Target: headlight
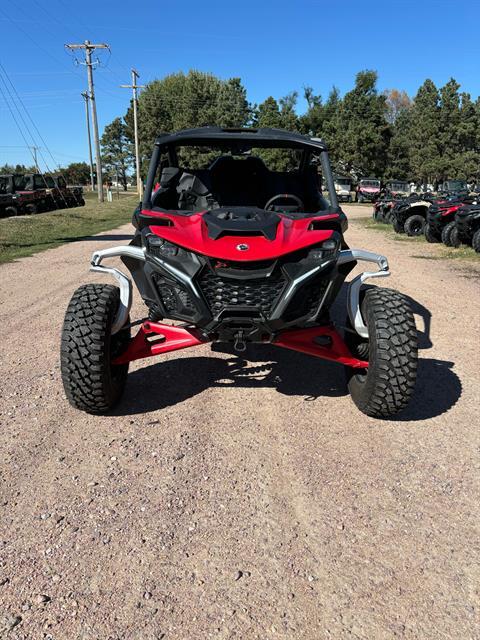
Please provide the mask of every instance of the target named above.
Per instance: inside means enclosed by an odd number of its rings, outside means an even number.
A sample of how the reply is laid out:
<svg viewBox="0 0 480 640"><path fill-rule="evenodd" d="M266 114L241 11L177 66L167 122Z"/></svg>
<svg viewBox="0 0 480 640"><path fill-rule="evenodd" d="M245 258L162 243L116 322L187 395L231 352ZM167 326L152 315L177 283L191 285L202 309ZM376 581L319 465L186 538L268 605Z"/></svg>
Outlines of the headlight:
<svg viewBox="0 0 480 640"><path fill-rule="evenodd" d="M178 255L179 247L158 236L151 234L146 237L147 244L147 248L154 256L156 255L160 257L174 257Z"/></svg>
<svg viewBox="0 0 480 640"><path fill-rule="evenodd" d="M311 249L308 254L308 259L316 261L321 261L330 260L335 258L340 248L340 240L338 234L335 233L332 237L326 240L319 245Z"/></svg>

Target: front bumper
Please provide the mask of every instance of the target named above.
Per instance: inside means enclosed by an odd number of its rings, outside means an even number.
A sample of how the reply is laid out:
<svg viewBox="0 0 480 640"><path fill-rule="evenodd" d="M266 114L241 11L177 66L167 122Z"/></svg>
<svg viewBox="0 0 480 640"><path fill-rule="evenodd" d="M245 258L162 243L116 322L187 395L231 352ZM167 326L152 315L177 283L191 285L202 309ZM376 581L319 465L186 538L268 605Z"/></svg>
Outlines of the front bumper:
<svg viewBox="0 0 480 640"><path fill-rule="evenodd" d="M247 305L236 306L233 302L227 310L223 310L216 317L203 292L199 287L197 275L202 269L196 270L190 263L181 267L165 259L151 258L144 248L129 246L120 246L98 251L93 254L91 262L91 270L113 276L120 284L120 305L112 329L112 334L118 332L127 321L132 302L132 284L130 278L118 269L101 265L104 259L118 256L123 257L131 270L145 300L145 285L153 296L156 288L153 280L147 280L147 274L159 273L162 278L162 286L185 293L188 297L184 304L193 306L190 324L198 327L204 334L229 338L233 340L239 332L243 338L252 341L261 341L267 336L271 337L288 326L311 322L318 316L333 284L334 280L330 278L323 289L316 292L317 297L313 309L313 314L286 322L285 317L290 305L295 302L297 295L300 291L302 300L305 283L315 283L315 277L324 270L334 269L339 266L357 261L365 261L377 264L379 271L361 273L348 284L347 308L351 324L360 336L368 338L368 329L362 317L360 309L360 290L363 283L370 278L390 276L387 258L381 255L361 250L343 250L338 252L334 261L328 260L310 268L299 271L288 280L268 313L259 312L258 317L251 321L252 309ZM167 313L165 317L176 317ZM197 256L192 254L197 261Z"/></svg>

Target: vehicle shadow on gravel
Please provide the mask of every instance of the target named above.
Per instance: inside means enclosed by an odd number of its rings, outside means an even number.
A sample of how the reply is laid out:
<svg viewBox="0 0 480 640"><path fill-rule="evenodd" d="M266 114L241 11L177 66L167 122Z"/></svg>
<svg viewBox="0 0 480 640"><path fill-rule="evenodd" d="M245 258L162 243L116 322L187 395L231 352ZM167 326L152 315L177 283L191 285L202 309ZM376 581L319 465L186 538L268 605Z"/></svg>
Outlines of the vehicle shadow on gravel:
<svg viewBox="0 0 480 640"><path fill-rule="evenodd" d="M269 345L249 345L245 354L236 354L229 345L213 345L212 352L227 354L226 358L215 357L215 353L210 357L181 357L158 362L129 374L124 398L114 412L117 416L150 412L174 405L194 396L211 387L272 388L283 394L291 396L303 396L306 401L313 401L319 397L335 397L347 395L344 372L341 366L317 359L313 357Z"/></svg>
<svg viewBox="0 0 480 640"><path fill-rule="evenodd" d="M212 387L275 388L279 393L289 396L302 396L305 401L313 401L320 397L340 397L348 394L343 367L314 357L270 345L248 345L244 354L235 353L232 345L214 343L212 357L198 356L179 357L161 361L131 372L128 377L124 398L112 415L130 415L150 412L171 406L191 398ZM441 415L454 406L462 395L462 382L453 370L454 362L421 357L421 351L430 349L433 345L430 335L431 312L417 301L407 296L415 315L421 318L421 326L417 323L420 354L416 389L409 406L391 421L422 421ZM346 288L343 287L332 310L332 315L338 326L343 326L346 306ZM215 352L225 354L227 358L215 357Z"/></svg>

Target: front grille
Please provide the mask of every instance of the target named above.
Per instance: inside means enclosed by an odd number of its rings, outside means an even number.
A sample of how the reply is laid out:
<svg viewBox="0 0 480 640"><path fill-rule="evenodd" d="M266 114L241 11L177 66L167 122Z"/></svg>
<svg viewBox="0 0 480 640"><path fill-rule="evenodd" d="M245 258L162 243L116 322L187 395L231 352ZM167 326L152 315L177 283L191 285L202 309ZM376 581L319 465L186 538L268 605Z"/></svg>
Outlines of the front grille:
<svg viewBox="0 0 480 640"><path fill-rule="evenodd" d="M325 293L329 280L323 280L307 284L299 289L294 295L284 314L284 319L289 322L296 319L307 317L313 319L314 314L318 311L319 304Z"/></svg>
<svg viewBox="0 0 480 640"><path fill-rule="evenodd" d="M239 279L230 278L216 274L207 266L199 276L198 283L207 303L215 315L227 308L233 311L235 307L247 307L254 308L267 315L271 311L285 286L286 280L280 270L278 269L268 276L259 278Z"/></svg>

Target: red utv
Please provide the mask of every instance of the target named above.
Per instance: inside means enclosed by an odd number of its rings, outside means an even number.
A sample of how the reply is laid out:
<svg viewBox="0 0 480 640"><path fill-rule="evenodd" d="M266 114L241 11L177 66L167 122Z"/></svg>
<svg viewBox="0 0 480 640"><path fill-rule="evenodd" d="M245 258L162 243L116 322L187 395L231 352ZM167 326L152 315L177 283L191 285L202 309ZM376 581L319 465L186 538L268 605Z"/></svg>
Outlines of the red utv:
<svg viewBox="0 0 480 640"><path fill-rule="evenodd" d="M375 178L362 178L359 182L357 186L356 191L355 201L359 203L368 202L374 202L379 198L381 189L381 185L380 181Z"/></svg>
<svg viewBox="0 0 480 640"><path fill-rule="evenodd" d="M4 195L10 196L7 215L32 214L47 210L48 206L48 197L45 189L31 189L27 187L27 180L25 176L21 174L6 174L0 176L0 193Z"/></svg>
<svg viewBox="0 0 480 640"><path fill-rule="evenodd" d="M414 389L417 359L417 337L413 315L405 297L391 289L361 286L367 279L389 276L388 259L370 251L349 248L344 237L348 221L338 204L326 146L320 139L274 129L225 129L209 127L160 136L155 143L142 206L134 214L135 235L129 245L96 251L91 258L91 271L115 278L119 286L107 284L86 284L75 291L66 312L61 341L61 372L66 396L74 407L90 413L107 413L122 397L131 361L210 343L229 343L242 354L248 343L266 343L343 364L352 398L363 413L378 418L390 417L406 406ZM369 262L370 269L352 279L347 285L345 323L340 327L331 320L330 309L346 278L359 260ZM132 288L130 276L104 262L120 256L146 305L146 317L131 322ZM327 186L325 193L319 193L322 176ZM162 187L152 191L158 181Z"/></svg>
<svg viewBox="0 0 480 640"><path fill-rule="evenodd" d="M85 204L81 187L68 187L64 177L62 175L50 174L26 174L26 188L33 190L46 190L47 196L47 206L48 210L59 209L81 206Z"/></svg>

